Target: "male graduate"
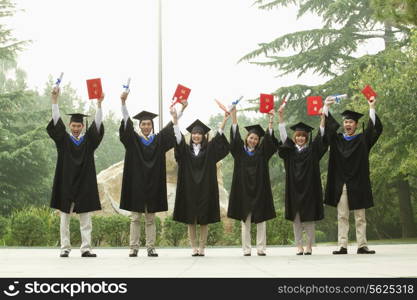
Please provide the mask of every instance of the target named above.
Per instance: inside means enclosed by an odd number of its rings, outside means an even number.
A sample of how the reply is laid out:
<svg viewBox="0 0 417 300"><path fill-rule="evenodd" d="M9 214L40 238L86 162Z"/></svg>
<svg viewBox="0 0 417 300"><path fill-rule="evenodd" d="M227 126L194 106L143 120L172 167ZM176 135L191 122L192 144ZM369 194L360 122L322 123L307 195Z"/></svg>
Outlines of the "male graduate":
<svg viewBox="0 0 417 300"><path fill-rule="evenodd" d="M83 135L84 123L84 117L89 117L79 113L71 114L69 125L70 133L67 133L65 126L60 116L58 104L59 88L55 87L52 92L51 98L52 106L52 118L47 127L47 131L49 135L54 141L56 145L58 155L53 186L51 202L51 207L61 211L60 218L61 257L68 257L71 250L69 229L71 213L74 212L80 215L80 228L82 241L81 248L81 257L96 257L96 254L91 252L91 239L92 225L90 212L100 210L101 208L98 192L94 159L94 152L100 144L104 134L104 128L102 124L102 117L101 104L104 98L103 94L97 101L97 108L95 120Z"/></svg>
<svg viewBox="0 0 417 300"><path fill-rule="evenodd" d="M119 132L120 139L126 149L124 164L120 208L131 212L130 237L130 257L137 257L139 248L140 234L140 219L142 214L145 213L145 227L147 254L150 257L158 257L154 247L156 238L155 213L168 210L167 198L166 175L166 160L165 155L167 151L174 147L175 143L174 129L175 125L171 122L166 125L158 134L154 134L154 125L153 120L157 115L147 111L143 111L132 118L139 120L139 132L135 131L125 103L128 96L128 92L123 92L121 96L122 111L123 117ZM187 104L184 100L180 115Z"/></svg>
<svg viewBox="0 0 417 300"><path fill-rule="evenodd" d="M357 134L358 121L363 115L353 111L347 110L342 113L344 134L335 132L340 126L329 112L329 108L336 100L327 97L323 111L325 115L325 134L327 135L330 148L326 191L325 194L325 204L332 206L337 207L338 217L338 242L340 249L332 252L335 254L347 254L348 235L349 227L349 211L354 211L356 231L356 237L358 245L357 254L374 254L375 250L370 250L367 246L365 209L374 206L370 179L369 164L369 152L380 136L383 128L380 120L375 112L375 97L371 97L368 101L369 105L369 115L370 119L366 128L362 133Z"/></svg>

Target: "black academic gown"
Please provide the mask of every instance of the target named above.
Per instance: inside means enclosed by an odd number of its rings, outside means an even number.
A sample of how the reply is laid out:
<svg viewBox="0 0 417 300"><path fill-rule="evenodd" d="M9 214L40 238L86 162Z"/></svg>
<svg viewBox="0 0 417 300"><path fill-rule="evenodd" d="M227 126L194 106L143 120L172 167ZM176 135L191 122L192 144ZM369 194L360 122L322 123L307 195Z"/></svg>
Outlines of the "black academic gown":
<svg viewBox="0 0 417 300"><path fill-rule="evenodd" d="M326 118L326 124L325 135L327 136L330 146L330 151L328 168L327 183L325 195L325 204L336 207L340 199L342 192L343 184L347 185L348 203L350 210L369 208L374 205L373 200L370 178L369 165L369 152L380 136L383 128L380 120L377 115L375 125L370 119L364 132L359 134L352 140L348 141L344 139L343 134L335 132L340 126L330 114Z"/></svg>
<svg viewBox="0 0 417 300"><path fill-rule="evenodd" d="M194 151L190 146L186 144L183 136L180 144L175 146L175 156L178 166L177 186L173 219L186 224L192 224L196 223L202 225L219 222L220 218L219 195L216 163L225 157L229 152L229 144L224 135L217 133L215 137L209 142L205 148L200 150L196 157Z"/></svg>
<svg viewBox="0 0 417 300"><path fill-rule="evenodd" d="M174 146L175 140L173 126L172 122L168 123L159 133L155 135L153 140L149 145L145 145L142 141L138 133L134 130L132 121L129 117L126 127L123 119L119 131L120 139L124 146L126 151L125 155L121 194L120 208L126 210L134 212L145 212L145 205L147 212L152 213L159 212L168 210L167 198L166 175L166 152Z"/></svg>
<svg viewBox="0 0 417 300"><path fill-rule="evenodd" d="M104 135L104 126L100 125L100 130L97 130L95 122L92 123L85 133L84 138L81 144L77 145L72 141L70 136L67 132L61 117L55 126L52 119L48 124L47 129L48 134L55 142L58 154L53 186L51 202L51 207L66 213L70 213L70 208L73 201L74 207L73 212L78 213L83 213L100 210L101 208L98 191L94 158L94 152L99 145Z"/></svg>
<svg viewBox="0 0 417 300"><path fill-rule="evenodd" d="M319 162L328 149L328 145L325 137L321 137L320 130L313 141L300 151L291 139L287 138L285 142L279 146L278 151L280 157L284 160L284 164L286 176L285 193L285 218L293 222L298 211L301 222L317 221L323 219L324 215L322 189Z"/></svg>
<svg viewBox="0 0 417 300"><path fill-rule="evenodd" d="M233 219L245 221L251 212L251 222L258 223L272 219L276 217L271 188L268 163L270 158L277 150L277 143L274 141L275 137L270 135L268 128L266 134L252 156L247 153L244 148L244 143L240 135L239 129L237 126L235 136L233 136L233 130L231 127L231 141L230 145L231 153L234 159L234 169L230 196L229 201L227 216Z"/></svg>

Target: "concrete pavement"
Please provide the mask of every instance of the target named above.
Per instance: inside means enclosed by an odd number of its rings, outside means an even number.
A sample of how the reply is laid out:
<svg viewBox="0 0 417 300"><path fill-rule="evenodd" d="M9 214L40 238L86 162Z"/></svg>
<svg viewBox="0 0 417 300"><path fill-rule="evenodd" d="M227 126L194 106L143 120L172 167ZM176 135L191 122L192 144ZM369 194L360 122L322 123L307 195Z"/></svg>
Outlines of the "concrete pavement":
<svg viewBox="0 0 417 300"><path fill-rule="evenodd" d="M268 247L267 256L263 257L256 256L256 249L252 249L252 257L243 257L241 248L206 248L206 257L191 257L191 250L187 248L158 248L159 258L147 258L145 249L141 248L137 258L128 258L128 249L112 248L98 248L93 251L98 254L98 258L81 258L79 249L73 249L69 258L59 258L59 249L43 248L0 248L0 277L110 277L168 277L172 278L195 277L343 277L417 277L417 244L396 244L394 245L370 245L369 247L377 251L376 255L357 255L355 246L349 247L349 254L339 256L331 255L332 250L336 250L336 246L320 246L313 248L313 256L296 256L294 247Z"/></svg>

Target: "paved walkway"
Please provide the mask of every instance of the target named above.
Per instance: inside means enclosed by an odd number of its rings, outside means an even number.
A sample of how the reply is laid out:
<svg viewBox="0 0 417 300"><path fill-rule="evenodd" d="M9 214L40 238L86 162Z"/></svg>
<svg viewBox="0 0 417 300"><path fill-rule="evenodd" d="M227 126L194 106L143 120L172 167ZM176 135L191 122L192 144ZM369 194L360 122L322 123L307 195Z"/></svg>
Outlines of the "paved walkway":
<svg viewBox="0 0 417 300"><path fill-rule="evenodd" d="M268 247L266 257L251 256L243 258L241 248L207 248L205 257L190 257L190 249L180 248L166 248L158 249L159 258L149 258L145 255L145 251L141 249L137 258L128 258L128 249L112 248L100 248L95 250L99 258L81 258L78 248L72 251L69 258L59 258L59 249L19 248L0 248L0 277L121 277L272 277L417 277L417 244L400 244L396 245L373 245L369 247L376 250L377 255L356 255L356 247L349 247L349 255L336 256L331 255L331 251L336 249L335 245L314 247L312 256L296 256L294 247Z"/></svg>

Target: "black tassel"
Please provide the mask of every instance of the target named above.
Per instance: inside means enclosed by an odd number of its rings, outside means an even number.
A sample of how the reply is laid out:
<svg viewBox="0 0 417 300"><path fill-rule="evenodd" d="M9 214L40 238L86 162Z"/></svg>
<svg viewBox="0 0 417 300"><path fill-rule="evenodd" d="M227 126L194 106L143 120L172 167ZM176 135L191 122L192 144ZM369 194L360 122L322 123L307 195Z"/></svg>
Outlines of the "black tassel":
<svg viewBox="0 0 417 300"><path fill-rule="evenodd" d="M309 147L311 145L312 141L312 131L310 131L309 138Z"/></svg>
<svg viewBox="0 0 417 300"><path fill-rule="evenodd" d="M365 125L363 121L362 123L362 130L363 134L365 130Z"/></svg>

